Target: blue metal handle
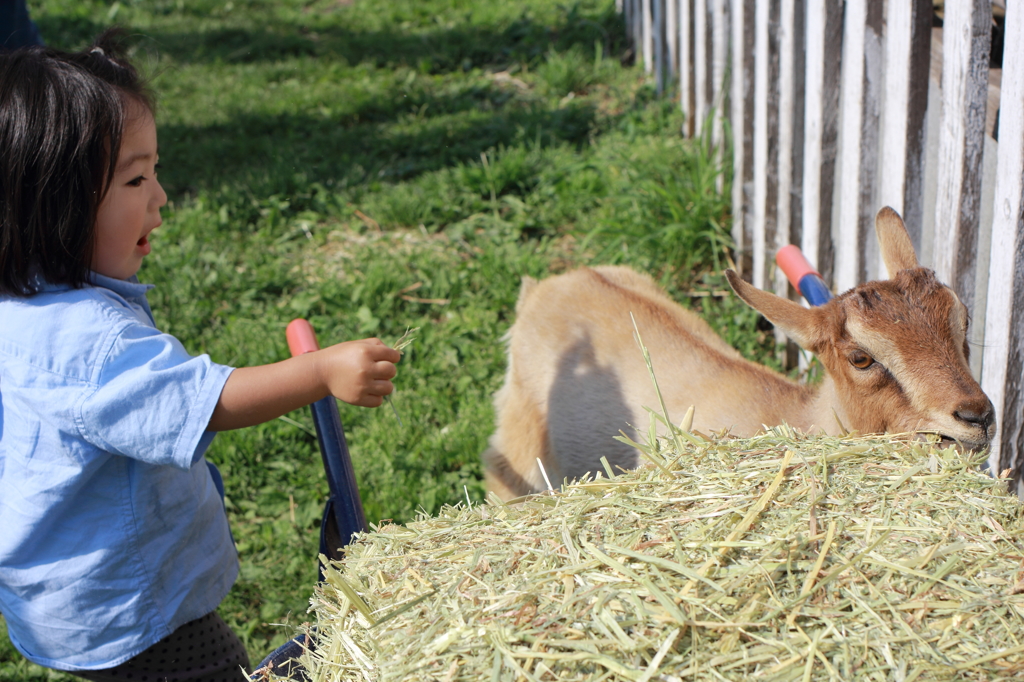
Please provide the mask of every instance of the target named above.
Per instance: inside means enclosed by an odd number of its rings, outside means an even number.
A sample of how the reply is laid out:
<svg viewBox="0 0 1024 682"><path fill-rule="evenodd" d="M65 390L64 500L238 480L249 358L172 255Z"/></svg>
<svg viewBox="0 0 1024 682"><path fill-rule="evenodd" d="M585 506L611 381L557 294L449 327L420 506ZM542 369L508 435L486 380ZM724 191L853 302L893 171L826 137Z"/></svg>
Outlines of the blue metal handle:
<svg viewBox="0 0 1024 682"><path fill-rule="evenodd" d="M311 408L319 446L330 490L329 504L332 508L333 516L342 545L347 545L351 540L353 534L368 530L351 459L339 414L336 398L329 396L312 404ZM334 548L323 548L329 550L325 554L332 557Z"/></svg>
<svg viewBox="0 0 1024 682"><path fill-rule="evenodd" d="M833 296L827 285L803 254L798 246L791 244L780 248L776 253L775 259L778 266L785 274L790 282L812 306L819 306L828 302Z"/></svg>
<svg viewBox="0 0 1024 682"><path fill-rule="evenodd" d="M814 273L808 273L800 279L798 288L801 294L808 302L811 306L819 306L825 304L833 297L831 292L821 277Z"/></svg>
<svg viewBox="0 0 1024 682"><path fill-rule="evenodd" d="M320 552L331 559L339 558L339 548L351 542L353 534L368 530L351 459L338 411L337 401L332 395L311 404L311 409L319 447L328 481L330 493L324 511L320 536ZM286 335L291 353L294 357L319 350L319 344L311 324L305 319L295 319L287 326Z"/></svg>

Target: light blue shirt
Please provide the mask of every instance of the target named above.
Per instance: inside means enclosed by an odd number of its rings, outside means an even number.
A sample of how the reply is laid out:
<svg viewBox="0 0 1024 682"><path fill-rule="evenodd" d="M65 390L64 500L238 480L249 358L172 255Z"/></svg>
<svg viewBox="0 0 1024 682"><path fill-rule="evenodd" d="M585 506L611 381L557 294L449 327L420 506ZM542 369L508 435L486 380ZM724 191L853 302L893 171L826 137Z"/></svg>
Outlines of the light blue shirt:
<svg viewBox="0 0 1024 682"><path fill-rule="evenodd" d="M0 605L14 646L32 662L63 670L92 670L116 666L149 647L182 625L215 610L237 577L238 561L223 505L203 456L215 433L205 430L231 368L215 364L206 355L191 357L178 340L157 330L144 295L151 286L93 275L93 285L78 289L41 283L41 292L29 298L0 296Z"/></svg>

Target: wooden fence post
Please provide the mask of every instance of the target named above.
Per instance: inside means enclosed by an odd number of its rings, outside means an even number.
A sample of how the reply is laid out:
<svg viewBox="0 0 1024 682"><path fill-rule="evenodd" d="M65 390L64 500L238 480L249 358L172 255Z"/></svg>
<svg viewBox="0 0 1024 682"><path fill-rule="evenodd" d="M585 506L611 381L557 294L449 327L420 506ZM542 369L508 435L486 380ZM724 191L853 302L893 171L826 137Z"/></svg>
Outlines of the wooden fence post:
<svg viewBox="0 0 1024 682"><path fill-rule="evenodd" d="M643 29L643 16L644 0L626 0L626 2L630 2L632 6L632 20L630 33L633 47L634 57L635 64L642 66L644 58L643 53L644 36Z"/></svg>
<svg viewBox="0 0 1024 682"><path fill-rule="evenodd" d="M803 189L802 249L809 260L821 273L826 282L832 283L833 273L832 204L837 155L838 119L844 23L843 0L808 0L806 19L806 52L805 131Z"/></svg>
<svg viewBox="0 0 1024 682"><path fill-rule="evenodd" d="M694 0L692 25L693 29L693 56L695 100L695 121L694 136L699 138L702 134L702 129L707 113L708 104L707 91L708 86L707 33L707 0Z"/></svg>
<svg viewBox="0 0 1024 682"><path fill-rule="evenodd" d="M653 67L654 69L656 90L658 97L663 94L665 82L664 37L664 15L663 6L669 0L651 0L652 21Z"/></svg>
<svg viewBox="0 0 1024 682"><path fill-rule="evenodd" d="M990 470L995 475L1008 468L1012 470L1018 495L1024 493L1022 482L1022 464L1024 460L1024 10L1018 3L1011 3L1006 10L1005 37L998 134L999 144L995 190L982 379L982 388L992 401L996 416L997 435L990 452Z"/></svg>
<svg viewBox="0 0 1024 682"><path fill-rule="evenodd" d="M712 67L712 103L715 113L712 123L711 145L720 167L724 158L723 120L725 117L726 89L727 85L726 80L729 40L729 14L726 0L712 0L710 10L712 45L711 63ZM722 190L724 179L720 174L716 184L718 191Z"/></svg>
<svg viewBox="0 0 1024 682"><path fill-rule="evenodd" d="M886 63L880 151L881 165L880 169L879 206L890 206L901 213L916 250L920 255L924 193L925 119L927 108L932 15L934 11L931 0L911 0L911 2L889 2L886 19L885 53ZM884 274L884 264L878 264L877 270Z"/></svg>
<svg viewBox="0 0 1024 682"><path fill-rule="evenodd" d="M974 273L980 216L982 161L988 80L988 65L991 35L991 6L988 0L962 0L946 4L943 25L942 103L938 158L938 183L935 220L934 267L939 279L951 285L970 310L974 301Z"/></svg>
<svg viewBox="0 0 1024 682"><path fill-rule="evenodd" d="M779 269L774 267L774 256L778 249L792 242L791 212L792 206L794 129L797 119L795 108L796 75L795 70L795 52L797 48L797 37L795 28L796 0L781 0L776 31L778 35L778 71L776 81L777 93L775 97L777 114L777 129L776 136L778 148L777 159L778 168L776 197L776 227L774 239L766 244L769 270L774 270L773 288L776 294L784 297L788 296L789 284L785 274ZM780 329L776 336L782 343L787 339Z"/></svg>
<svg viewBox="0 0 1024 682"><path fill-rule="evenodd" d="M808 8L808 0L796 0L794 4L792 66L793 79L792 98L792 124L791 167L789 238L789 243L798 245L802 243L803 214L804 164L805 129L807 76L806 54L808 37L806 31Z"/></svg>
<svg viewBox="0 0 1024 682"><path fill-rule="evenodd" d="M679 64L678 43L679 32L678 25L678 18L679 0L663 0L665 4L665 29L664 33L666 46L665 55L667 61L666 82L674 81Z"/></svg>
<svg viewBox="0 0 1024 682"><path fill-rule="evenodd" d="M736 264L741 274L747 275L751 268L749 262L752 249L753 171L753 149L754 51L754 26L755 0L735 0L731 14L731 122L733 142L732 236L736 249Z"/></svg>
<svg viewBox="0 0 1024 682"><path fill-rule="evenodd" d="M778 33L770 31L772 23L778 24L781 0L763 0L756 5L755 21L754 152L754 196L752 236L752 283L763 290L767 283L769 245L775 242L777 223L778 157Z"/></svg>
<svg viewBox="0 0 1024 682"><path fill-rule="evenodd" d="M876 209L878 134L882 71L881 32L882 0L848 0L846 5L842 65L841 122L838 177L838 207L836 245L835 287L839 291L846 291L865 279L868 248L877 252L877 241L869 238Z"/></svg>
<svg viewBox="0 0 1024 682"><path fill-rule="evenodd" d="M653 48L652 5L652 0L641 0L641 32L642 38L640 42L642 48L643 62L645 73L649 74L653 74L653 62L654 52Z"/></svg>
<svg viewBox="0 0 1024 682"><path fill-rule="evenodd" d="M694 76L693 61L693 0L678 0L680 4L678 17L679 21L679 51L680 57L679 78L680 101L684 117L684 136L692 138L699 129L697 122L695 95L693 85Z"/></svg>

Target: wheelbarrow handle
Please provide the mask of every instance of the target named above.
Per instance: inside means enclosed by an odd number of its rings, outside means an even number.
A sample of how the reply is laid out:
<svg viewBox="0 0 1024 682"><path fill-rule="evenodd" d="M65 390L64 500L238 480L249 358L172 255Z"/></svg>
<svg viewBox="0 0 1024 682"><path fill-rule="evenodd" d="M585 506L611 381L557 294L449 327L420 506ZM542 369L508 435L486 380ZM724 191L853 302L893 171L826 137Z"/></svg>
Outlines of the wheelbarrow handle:
<svg viewBox="0 0 1024 682"><path fill-rule="evenodd" d="M304 319L294 319L286 328L286 336L290 352L293 357L318 350L320 349L316 335L311 323Z"/></svg>
<svg viewBox="0 0 1024 682"><path fill-rule="evenodd" d="M340 549L351 541L352 534L368 530L336 400L332 395L311 404L315 429L330 489L330 495L326 503L320 530L320 553L330 559L337 560L341 558ZM303 633L280 646L265 658L249 677L251 682L264 682L272 676L276 679L305 680L310 679L300 661L301 656L315 647L315 641ZM320 350L313 326L305 319L295 319L286 327L286 336L292 357ZM324 566L319 564L319 582L324 581Z"/></svg>
<svg viewBox="0 0 1024 682"><path fill-rule="evenodd" d="M319 446L330 490L321 530L321 552L331 559L340 558L339 548L350 543L353 533L366 532L368 528L336 400L332 395L312 403L311 408ZM286 336L293 357L320 349L313 327L306 319L294 319L287 327Z"/></svg>
<svg viewBox="0 0 1024 682"><path fill-rule="evenodd" d="M803 254L799 247L791 244L783 247L776 252L776 263L786 275L790 282L812 306L819 306L825 304L832 298L832 294L822 277L809 262Z"/></svg>

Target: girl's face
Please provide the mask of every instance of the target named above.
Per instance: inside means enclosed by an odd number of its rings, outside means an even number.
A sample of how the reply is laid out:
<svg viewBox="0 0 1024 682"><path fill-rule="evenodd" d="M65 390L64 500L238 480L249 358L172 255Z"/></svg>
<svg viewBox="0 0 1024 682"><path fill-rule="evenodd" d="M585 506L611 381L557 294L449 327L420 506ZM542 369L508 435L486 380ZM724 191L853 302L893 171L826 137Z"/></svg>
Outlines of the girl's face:
<svg viewBox="0 0 1024 682"><path fill-rule="evenodd" d="M133 115L126 126L114 175L109 188L98 209L94 235L95 239L91 268L94 272L117 279L127 279L138 272L144 257L150 253L149 233L161 225L160 208L167 203L167 196L157 179L156 167L158 160L156 126L152 115L144 106L132 105Z"/></svg>

